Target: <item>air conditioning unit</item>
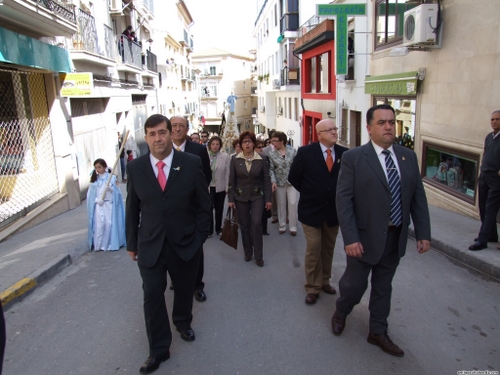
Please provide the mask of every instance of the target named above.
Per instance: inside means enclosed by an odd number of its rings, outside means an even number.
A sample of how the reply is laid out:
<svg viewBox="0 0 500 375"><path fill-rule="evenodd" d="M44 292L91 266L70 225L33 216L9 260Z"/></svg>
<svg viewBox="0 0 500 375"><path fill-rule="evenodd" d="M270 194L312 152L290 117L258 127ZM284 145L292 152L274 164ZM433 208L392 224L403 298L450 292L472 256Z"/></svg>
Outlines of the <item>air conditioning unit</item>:
<svg viewBox="0 0 500 375"><path fill-rule="evenodd" d="M438 25L438 4L422 4L412 9L404 12L403 46L430 46L438 44L438 34L434 32Z"/></svg>
<svg viewBox="0 0 500 375"><path fill-rule="evenodd" d="M273 82L273 89L280 89L281 87L281 83L279 79L274 79Z"/></svg>

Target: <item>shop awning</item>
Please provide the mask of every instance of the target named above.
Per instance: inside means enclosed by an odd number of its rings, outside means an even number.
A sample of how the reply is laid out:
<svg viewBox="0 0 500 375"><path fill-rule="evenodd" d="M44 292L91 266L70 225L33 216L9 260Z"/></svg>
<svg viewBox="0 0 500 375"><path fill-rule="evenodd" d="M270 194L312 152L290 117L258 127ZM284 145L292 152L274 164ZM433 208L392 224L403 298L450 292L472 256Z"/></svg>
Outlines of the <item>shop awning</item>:
<svg viewBox="0 0 500 375"><path fill-rule="evenodd" d="M56 72L72 72L72 61L68 51L62 48L44 43L24 35L16 33L0 27L0 62L4 62L19 65L48 70Z"/></svg>
<svg viewBox="0 0 500 375"><path fill-rule="evenodd" d="M367 77L365 80L365 93L372 95L390 95L405 96L416 95L417 91L418 77L418 72L416 71L385 75Z"/></svg>

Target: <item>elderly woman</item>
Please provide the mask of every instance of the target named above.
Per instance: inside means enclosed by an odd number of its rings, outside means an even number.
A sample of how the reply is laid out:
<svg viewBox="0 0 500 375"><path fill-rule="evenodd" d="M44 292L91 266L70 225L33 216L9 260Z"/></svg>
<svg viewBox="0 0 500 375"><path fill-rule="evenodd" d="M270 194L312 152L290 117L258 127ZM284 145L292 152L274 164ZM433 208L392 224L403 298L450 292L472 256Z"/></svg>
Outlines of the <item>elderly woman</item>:
<svg viewBox="0 0 500 375"><path fill-rule="evenodd" d="M253 255L255 256L256 264L261 267L264 265L263 254L263 240L262 215L264 209L268 210L272 208L271 187L267 157L255 151L256 137L254 133L245 130L240 136L239 141L242 151L231 158L229 183L228 198L228 207L235 208L238 216L238 220L240 227L246 262L250 261Z"/></svg>
<svg viewBox="0 0 500 375"><path fill-rule="evenodd" d="M208 151L210 160L210 164L212 172L212 179L210 185L210 195L212 208L212 212L215 208L215 231L219 236L222 231L222 218L225 198L229 180L229 175L230 159L229 155L220 151L223 145L222 139L217 136L213 136L208 143ZM214 230L214 221L212 215L212 220L211 229Z"/></svg>
<svg viewBox="0 0 500 375"><path fill-rule="evenodd" d="M271 139L274 149L269 152L270 172L272 187L272 192L276 191L276 196L279 227L279 233L282 234L286 232L287 210L287 201L288 203L288 215L289 227L291 235L295 236L297 232L297 190L289 183L287 179L293 159L296 154L295 149L286 146L287 142L287 136L282 132L277 131L272 134Z"/></svg>

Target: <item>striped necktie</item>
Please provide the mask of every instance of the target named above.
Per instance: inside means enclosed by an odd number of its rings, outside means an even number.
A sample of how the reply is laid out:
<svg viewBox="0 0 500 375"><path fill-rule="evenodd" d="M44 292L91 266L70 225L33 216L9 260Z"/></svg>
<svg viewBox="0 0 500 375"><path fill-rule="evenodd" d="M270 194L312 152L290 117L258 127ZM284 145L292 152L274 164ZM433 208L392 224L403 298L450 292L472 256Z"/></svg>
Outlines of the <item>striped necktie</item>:
<svg viewBox="0 0 500 375"><path fill-rule="evenodd" d="M401 225L402 221L401 191L401 184L399 175L397 169L391 156L391 152L388 150L381 151L385 154L385 160L387 172L388 181L391 195L391 199L390 220L393 225L397 226Z"/></svg>

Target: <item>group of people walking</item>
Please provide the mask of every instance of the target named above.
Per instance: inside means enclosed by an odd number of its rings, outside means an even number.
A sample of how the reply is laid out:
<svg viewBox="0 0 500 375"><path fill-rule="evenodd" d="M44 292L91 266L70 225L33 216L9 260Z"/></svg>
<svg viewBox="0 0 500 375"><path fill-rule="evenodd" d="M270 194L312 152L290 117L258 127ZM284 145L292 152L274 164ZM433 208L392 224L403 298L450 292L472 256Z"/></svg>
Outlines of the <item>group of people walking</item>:
<svg viewBox="0 0 500 375"><path fill-rule="evenodd" d="M264 266L263 236L275 194L280 235L286 234L287 225L291 236L297 235L297 220L301 222L306 239L305 270L306 305L314 305L321 292L336 295L336 289L330 283L334 250L339 228L342 232L347 260L347 267L339 283L339 296L331 321L333 334L339 336L345 328L348 315L359 302L368 285L368 276L371 271L370 320L368 342L395 356L403 356L404 352L388 337L387 330L393 277L400 259L405 253L408 226L411 218L414 224L419 254L430 248L430 224L427 203L414 152L395 144L395 111L389 105L378 105L367 111L367 130L372 139L366 145L350 150L337 145L338 135L335 122L329 118L318 122L315 128L318 142L296 149L287 146L287 136L281 132L271 134L271 144L261 146L254 133L245 131L232 143L236 153L229 155L222 152L223 140L215 135L204 145L188 139L189 124L185 118L176 115L170 119L160 115L151 115L145 122L145 136L150 152L127 164L127 193L124 225L127 251L133 261L137 261L143 282L144 310L150 355L140 369L141 374L153 373L169 357L172 334L164 297L168 273L173 284L174 298L172 322L184 341L195 341L195 334L191 326L193 299L205 302L203 242L212 235L221 233L225 198L228 208L236 211L240 229L245 262L255 259L257 266ZM122 221L121 210L108 209L107 214L102 214L107 202L120 200L114 177L110 178L104 161L97 159L94 192L89 203L89 227L111 218ZM105 231L89 229L89 243L97 249L108 250L114 241L103 241L103 234L118 232L118 244L123 246L122 232L112 230L116 223Z"/></svg>

